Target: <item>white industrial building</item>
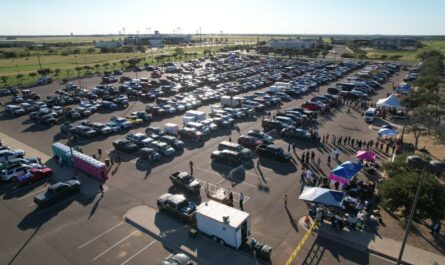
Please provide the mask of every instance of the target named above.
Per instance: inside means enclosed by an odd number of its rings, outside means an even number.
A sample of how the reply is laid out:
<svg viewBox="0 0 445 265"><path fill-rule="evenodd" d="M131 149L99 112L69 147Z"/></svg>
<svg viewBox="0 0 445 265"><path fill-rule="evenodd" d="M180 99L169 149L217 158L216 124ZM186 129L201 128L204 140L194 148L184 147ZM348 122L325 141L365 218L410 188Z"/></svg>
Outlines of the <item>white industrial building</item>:
<svg viewBox="0 0 445 265"><path fill-rule="evenodd" d="M100 42L96 42L96 48L117 48L122 46L123 44L123 42L121 41L98 41Z"/></svg>
<svg viewBox="0 0 445 265"><path fill-rule="evenodd" d="M318 39L299 39L279 40L274 39L267 42L266 45L274 49L293 49L297 50L310 48L314 48L317 46L322 44L322 42Z"/></svg>

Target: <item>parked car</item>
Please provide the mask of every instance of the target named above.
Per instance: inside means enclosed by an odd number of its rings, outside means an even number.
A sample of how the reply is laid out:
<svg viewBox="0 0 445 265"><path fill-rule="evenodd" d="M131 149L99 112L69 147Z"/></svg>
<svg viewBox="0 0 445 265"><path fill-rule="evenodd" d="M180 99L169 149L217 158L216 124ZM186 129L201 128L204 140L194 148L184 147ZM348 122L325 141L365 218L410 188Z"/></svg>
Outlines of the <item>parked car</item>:
<svg viewBox="0 0 445 265"><path fill-rule="evenodd" d="M175 153L175 149L166 143L158 141L154 141L150 143L150 147L164 156L173 156Z"/></svg>
<svg viewBox="0 0 445 265"><path fill-rule="evenodd" d="M15 183L20 186L23 186L44 179L49 178L53 173L52 169L48 167L45 167L41 168L31 168L27 174L20 176L15 179Z"/></svg>
<svg viewBox="0 0 445 265"><path fill-rule="evenodd" d="M148 147L153 140L153 139L149 137L143 133L130 133L125 137L139 147Z"/></svg>
<svg viewBox="0 0 445 265"><path fill-rule="evenodd" d="M241 145L237 143L233 143L228 141L222 141L218 146L218 150L220 151L225 150L229 150L241 153L245 159L251 159L252 157L252 153L249 149L245 148Z"/></svg>
<svg viewBox="0 0 445 265"><path fill-rule="evenodd" d="M16 150L14 151L6 149L7 150L4 150L0 151L0 163L5 163L3 162L9 161L16 158L23 158L25 154L25 151L21 150Z"/></svg>
<svg viewBox="0 0 445 265"><path fill-rule="evenodd" d="M186 255L182 253L177 253L175 254L170 256L159 263L158 265L192 265L194 264L190 258Z"/></svg>
<svg viewBox="0 0 445 265"><path fill-rule="evenodd" d="M112 144L115 149L115 150L120 151L126 153L133 153L137 151L138 149L137 145L126 139L123 139L115 141Z"/></svg>
<svg viewBox="0 0 445 265"><path fill-rule="evenodd" d="M211 158L212 162L219 162L232 166L237 165L235 166L242 164L244 160L244 156L241 153L233 151L227 150L218 151L220 150L216 151L211 152Z"/></svg>
<svg viewBox="0 0 445 265"><path fill-rule="evenodd" d="M161 155L152 148L150 148L144 147L143 149L142 147L138 154L140 158L149 161L158 161L161 159Z"/></svg>
<svg viewBox="0 0 445 265"><path fill-rule="evenodd" d="M311 135L309 132L309 131L299 128L291 127L286 127L288 128L283 128L280 133L281 133L282 136L286 137L299 139L306 140L310 139Z"/></svg>
<svg viewBox="0 0 445 265"><path fill-rule="evenodd" d="M239 144L247 148L255 149L258 145L263 144L263 141L260 140L255 137L247 135L241 135L238 139L238 144Z"/></svg>
<svg viewBox="0 0 445 265"><path fill-rule="evenodd" d="M250 136L252 136L260 140L265 144L272 144L274 140L275 139L271 136L265 133L258 130L250 130L247 135Z"/></svg>
<svg viewBox="0 0 445 265"><path fill-rule="evenodd" d="M157 205L160 211L164 211L178 218L183 221L188 222L192 222L193 220L196 209L196 204L187 200L184 195L180 194L175 194L167 193L162 195L157 198Z"/></svg>
<svg viewBox="0 0 445 265"><path fill-rule="evenodd" d="M169 135L164 135L159 138L159 141L166 143L171 146L177 151L180 151L184 149L184 142L173 136Z"/></svg>
<svg viewBox="0 0 445 265"><path fill-rule="evenodd" d="M74 195L80 192L80 182L77 180L69 180L65 182L59 182L48 187L47 191L43 193L39 194L34 197L34 202L38 205L42 207L46 207L50 205L65 199Z"/></svg>
<svg viewBox="0 0 445 265"><path fill-rule="evenodd" d="M151 122L152 120L152 115L142 111L138 111L136 112L132 112L131 115L132 117L136 117L143 120L145 122Z"/></svg>
<svg viewBox="0 0 445 265"><path fill-rule="evenodd" d="M259 145L256 149L257 154L261 157L264 158L272 159L277 160L284 162L288 162L292 159L291 158L290 154L286 152L280 147L276 145L272 144L268 145L264 144L263 145Z"/></svg>
<svg viewBox="0 0 445 265"><path fill-rule="evenodd" d="M74 127L74 131L77 135L88 138L91 138L97 135L97 131L87 126L81 125L79 125Z"/></svg>
<svg viewBox="0 0 445 265"><path fill-rule="evenodd" d="M8 169L3 169L0 173L0 179L3 181L10 181L15 179L26 174L30 168L30 167L26 165L22 165L20 166Z"/></svg>
<svg viewBox="0 0 445 265"><path fill-rule="evenodd" d="M179 171L170 175L169 177L173 184L182 187L191 192L195 192L196 193L200 191L200 186L201 188L200 182L196 180L187 172L179 172Z"/></svg>

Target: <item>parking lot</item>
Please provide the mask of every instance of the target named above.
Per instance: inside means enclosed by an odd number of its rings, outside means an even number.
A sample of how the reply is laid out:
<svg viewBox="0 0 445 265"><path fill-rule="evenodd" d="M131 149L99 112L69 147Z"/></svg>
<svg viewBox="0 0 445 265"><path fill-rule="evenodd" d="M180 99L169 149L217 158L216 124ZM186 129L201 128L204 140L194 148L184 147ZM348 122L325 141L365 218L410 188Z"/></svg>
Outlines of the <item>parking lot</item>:
<svg viewBox="0 0 445 265"><path fill-rule="evenodd" d="M262 129L260 115L254 118L236 120L236 127L218 130L198 143L186 141L184 151L172 157L163 157L159 162L149 163L131 155L120 153L109 173L109 179L104 183L105 191L103 195L98 193L99 181L84 175L79 176L82 185L80 194L45 209L38 208L33 202L34 195L45 190L48 185L45 180L17 190L11 190L11 184L3 183L0 188L3 198L0 204L0 216L4 223L0 231L4 239L0 244L0 260L4 260L6 264L156 264L178 250L171 249L161 241L126 223L122 216L130 209L140 205L156 208L156 198L167 192L183 192L173 188L168 176L175 171L189 171L189 161L193 161L194 177L202 183L226 188L234 193L235 207L239 208L237 203L240 193L245 194L244 210L252 215L252 237L273 247L272 264L283 264L305 233L298 226L298 219L308 213L305 204L299 200L301 164L299 160L303 151L314 151L317 157L321 158L321 165L314 171L316 175L327 175L329 170L326 160L332 146L300 140L296 141L295 153L291 151L293 162L284 163L269 159L260 158L254 153L252 161L236 167L211 162L210 153L215 150L221 141L230 139L235 143L239 136L247 134L250 130ZM3 112L0 120L1 132L11 138L47 155L47 164L57 172L51 181L70 179L74 173L73 168L65 165L61 169L52 159L51 144L55 142L67 143L66 136L61 133L58 125L50 127L30 121L27 115L15 117ZM346 106L331 109L329 114L319 117L315 128L320 134L342 135L368 140L375 139L375 130L362 120L361 113L353 111L348 114ZM97 154L98 149L103 150L102 156L97 158L102 161L113 151L112 141L124 138L129 132L145 132L146 124L108 136L101 136L90 139L78 137L75 142L88 155ZM326 83L308 93L283 102L281 109L298 107L315 95L326 93L328 87L335 87L335 83L344 80L358 71L356 70L335 81ZM98 112L87 118L91 121L106 123L113 115L127 117L132 111L145 111L145 103L138 100L130 100L128 108L111 112ZM407 73L400 71L388 79L372 98L373 101L386 95L392 88L392 83L398 84ZM155 118L150 125L163 128L165 123L174 123L182 126L182 112ZM32 89L44 98L60 88L60 84L52 84ZM282 138L276 130L268 132L276 139L274 143L288 151L290 141ZM335 255L348 255L347 251L324 253L324 261L330 263L340 263ZM82 80L82 84L90 89L101 82L99 76ZM345 146L340 157L343 161L356 155ZM202 185L201 196L189 196L196 204L207 199ZM363 253L355 263L367 263L371 257ZM204 104L196 109L210 114L210 104ZM283 208L283 194L289 195L288 211ZM299 255L301 262L311 250L308 246ZM240 93L244 95L268 89L264 87ZM200 264L208 264L205 258L200 260L199 255L192 259ZM150 71L137 72L138 77L150 77ZM252 265L257 262L247 253ZM136 73L124 73L133 79ZM3 97L1 101L4 105L9 98ZM273 114L277 108L269 108Z"/></svg>

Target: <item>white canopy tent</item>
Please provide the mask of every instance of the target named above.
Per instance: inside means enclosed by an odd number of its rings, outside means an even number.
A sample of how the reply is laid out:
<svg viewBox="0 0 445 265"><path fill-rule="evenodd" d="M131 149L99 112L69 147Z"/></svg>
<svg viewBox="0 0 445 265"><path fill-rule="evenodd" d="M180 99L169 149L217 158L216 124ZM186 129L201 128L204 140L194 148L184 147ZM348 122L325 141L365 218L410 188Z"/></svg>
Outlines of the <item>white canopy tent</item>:
<svg viewBox="0 0 445 265"><path fill-rule="evenodd" d="M380 99L377 101L376 106L381 107L386 107L401 108L405 108L400 105L400 100L393 94L390 95L390 96L386 98Z"/></svg>

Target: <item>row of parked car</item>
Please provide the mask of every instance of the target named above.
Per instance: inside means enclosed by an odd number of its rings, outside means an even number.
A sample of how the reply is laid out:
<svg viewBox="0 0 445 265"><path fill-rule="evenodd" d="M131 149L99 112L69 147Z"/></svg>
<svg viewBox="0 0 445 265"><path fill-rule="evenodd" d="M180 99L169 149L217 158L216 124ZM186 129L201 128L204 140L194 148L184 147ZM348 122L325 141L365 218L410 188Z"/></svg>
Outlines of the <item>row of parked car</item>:
<svg viewBox="0 0 445 265"><path fill-rule="evenodd" d="M51 168L42 165L40 159L32 157L30 158L25 158L25 152L22 150L12 150L7 146L0 146L0 177L1 181L6 182L12 182L18 186L22 186L47 178L51 176L53 172Z"/></svg>

